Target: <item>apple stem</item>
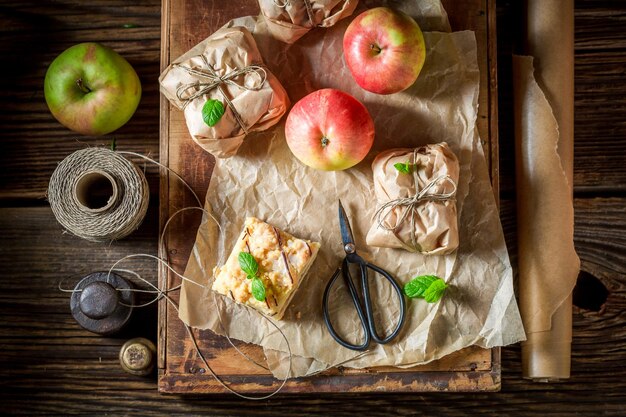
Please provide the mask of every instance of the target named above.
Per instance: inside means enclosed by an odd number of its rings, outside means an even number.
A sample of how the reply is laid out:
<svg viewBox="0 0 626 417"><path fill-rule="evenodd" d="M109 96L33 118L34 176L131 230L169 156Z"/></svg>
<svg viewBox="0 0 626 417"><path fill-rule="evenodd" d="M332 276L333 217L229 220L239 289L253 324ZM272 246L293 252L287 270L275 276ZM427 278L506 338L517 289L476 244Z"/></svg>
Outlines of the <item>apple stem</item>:
<svg viewBox="0 0 626 417"><path fill-rule="evenodd" d="M82 78L79 78L76 82L77 86L79 87L82 92L87 93L91 92L91 88L90 90L83 82Z"/></svg>
<svg viewBox="0 0 626 417"><path fill-rule="evenodd" d="M382 49L377 45L373 43L370 46L370 47L374 52L378 54L379 53L380 53Z"/></svg>
<svg viewBox="0 0 626 417"><path fill-rule="evenodd" d="M321 141L322 147L325 148L330 142L330 140L324 136Z"/></svg>

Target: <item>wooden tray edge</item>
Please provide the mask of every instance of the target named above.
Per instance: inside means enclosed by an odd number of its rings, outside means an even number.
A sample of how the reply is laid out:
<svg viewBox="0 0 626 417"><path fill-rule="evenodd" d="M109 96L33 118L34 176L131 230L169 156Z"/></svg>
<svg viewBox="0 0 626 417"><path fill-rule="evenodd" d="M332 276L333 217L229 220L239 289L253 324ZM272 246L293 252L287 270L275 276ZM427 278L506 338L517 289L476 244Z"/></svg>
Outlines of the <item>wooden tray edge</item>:
<svg viewBox="0 0 626 417"><path fill-rule="evenodd" d="M498 118L498 98L497 57L497 29L496 25L497 19L496 0L487 0L487 21L488 29L487 33L488 37L487 42L487 59L489 71L489 77L488 84L489 96L488 100L489 108L489 163L492 186L498 209L500 202L499 196L500 186L499 177L500 173L499 168L499 141Z"/></svg>
<svg viewBox="0 0 626 417"><path fill-rule="evenodd" d="M158 324L157 333L158 337L157 350L157 367L160 378L166 367L167 310L167 303L165 299L161 299L158 303ZM160 98L159 160L162 165L169 166L169 142L167 139L169 135L169 102L161 93ZM170 4L169 0L163 0L161 10L161 45L160 68L161 72L168 66L170 61L169 50L169 39L170 25L169 16ZM169 201L169 173L164 169L160 169L159 206L159 237L163 229L165 223L169 217L169 205L162 202ZM159 262L157 283L160 289L168 288L169 271ZM161 259L168 254L162 253L162 248L158 247L158 255Z"/></svg>
<svg viewBox="0 0 626 417"><path fill-rule="evenodd" d="M357 375L346 376L341 373L337 374L293 379L288 381L280 392L280 395L327 393L335 394L350 393L389 393L430 392L496 392L501 390L501 369L500 360L501 348L491 348L492 360L492 368L488 371L466 371L456 372L452 371L408 372L387 372L380 375L380 380L372 383L371 378L373 374L369 372ZM213 395L228 394L228 391L208 373L200 383L197 375L175 375L160 373L158 383L158 393L169 395ZM235 380L226 382L232 389L244 392L249 395L259 395L272 393L282 382L271 377L255 377L255 382L243 377L239 377Z"/></svg>

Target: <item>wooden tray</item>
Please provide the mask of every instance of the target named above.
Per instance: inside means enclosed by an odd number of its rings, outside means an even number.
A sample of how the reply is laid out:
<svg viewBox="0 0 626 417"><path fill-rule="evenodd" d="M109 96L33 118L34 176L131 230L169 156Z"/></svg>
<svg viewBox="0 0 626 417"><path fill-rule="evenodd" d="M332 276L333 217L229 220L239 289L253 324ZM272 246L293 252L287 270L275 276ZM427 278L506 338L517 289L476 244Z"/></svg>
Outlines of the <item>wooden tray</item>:
<svg viewBox="0 0 626 417"><path fill-rule="evenodd" d="M329 392L474 391L494 391L500 388L500 350L470 347L430 364L406 369L388 367L359 370L336 368L316 376L288 381L282 392L295 393ZM478 44L478 56L481 73L478 126L490 167L496 199L498 195L497 110L495 0L469 0L461 2L448 0L443 2L449 15L453 30L475 30ZM232 18L259 14L257 0L164 0L162 4L162 24L161 65L163 70L173 59L178 57ZM224 388L205 370L176 311L164 301L159 306L159 341L158 345L159 391L163 393L189 394L225 392ZM213 158L190 140L182 112L172 108L165 98L161 97L160 144L160 161L183 176L201 198L205 195L214 163ZM252 393L272 392L281 382L272 378L270 374L244 360L224 339L206 331L196 331L196 337L212 368L237 390ZM186 214L171 224L167 243L169 260L178 271L183 271L194 240L200 215ZM161 227L170 214L183 207L195 204L191 196L175 178L163 172L160 188L160 209ZM179 279L162 268L159 272L159 284L161 288L179 285ZM238 346L252 356L262 357L262 351L259 347L242 343Z"/></svg>

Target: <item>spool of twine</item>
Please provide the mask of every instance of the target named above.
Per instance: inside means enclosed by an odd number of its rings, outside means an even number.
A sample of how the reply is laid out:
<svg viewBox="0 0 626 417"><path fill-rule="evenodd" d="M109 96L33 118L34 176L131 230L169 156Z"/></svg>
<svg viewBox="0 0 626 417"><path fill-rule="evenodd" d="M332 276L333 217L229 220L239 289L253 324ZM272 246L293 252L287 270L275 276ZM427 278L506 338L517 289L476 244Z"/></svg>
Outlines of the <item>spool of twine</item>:
<svg viewBox="0 0 626 417"><path fill-rule="evenodd" d="M119 154L106 148L86 148L73 153L60 162L51 177L48 189L48 199L57 221L69 232L81 238L95 242L103 242L115 240L125 237L138 228L145 216L149 202L149 188L144 173L131 162Z"/></svg>

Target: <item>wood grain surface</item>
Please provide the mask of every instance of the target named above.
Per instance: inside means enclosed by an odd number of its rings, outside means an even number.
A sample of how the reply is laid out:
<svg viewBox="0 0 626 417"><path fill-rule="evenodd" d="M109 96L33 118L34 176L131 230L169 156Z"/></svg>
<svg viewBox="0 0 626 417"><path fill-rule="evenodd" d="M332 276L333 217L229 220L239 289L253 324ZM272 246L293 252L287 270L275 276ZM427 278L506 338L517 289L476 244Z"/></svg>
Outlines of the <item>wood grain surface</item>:
<svg viewBox="0 0 626 417"><path fill-rule="evenodd" d="M79 328L69 314L69 295L58 291L58 283L64 279L68 287L89 272L106 269L122 256L137 252L156 253L158 222L158 177L156 169L148 168L154 199L144 225L128 239L108 245L90 244L62 232L44 199L47 181L58 160L87 144L107 144L116 136L118 147L158 156L159 96L155 83L159 73L160 1L140 0L129 5L127 1L0 1L0 51L4 64L0 79L0 142L4 146L0 156L0 247L0 413L12 415L136 415L140 416L181 415L364 415L529 416L533 415L626 416L626 296L626 104L626 12L622 2L583 0L576 2L576 81L575 242L585 270L598 278L611 292L599 312L575 308L571 380L558 384L534 384L521 379L519 345L502 349L502 392L478 394L426 394L292 395L248 405L227 394L208 399L158 395L155 375L146 379L122 373L116 357L123 342L141 334L156 341L156 307L137 311L127 332L113 338L96 336ZM145 89L139 112L117 133L99 138L80 137L59 125L48 112L42 94L43 75L50 60L65 48L80 41L100 41L117 49L136 67ZM510 93L510 58L519 15L517 1L498 1L498 55L501 215L512 262L516 260L515 216ZM127 264L156 283L156 264L134 261ZM124 29L125 23L138 26Z"/></svg>
<svg viewBox="0 0 626 417"><path fill-rule="evenodd" d="M410 368L334 369L313 377L289 380L281 390L286 393L319 392L418 391L492 391L500 389L500 348L492 350L470 347L434 363ZM481 74L478 119L477 123L497 191L497 126L496 121L497 96L495 28L495 2L486 0L476 0L469 2L448 2L445 6L454 28L460 30L474 30L478 45L478 61ZM196 351L194 342L173 307L163 302L159 306L159 390L164 393L188 394L221 393L226 391L220 382L205 375L206 367ZM259 13L258 4L245 0L211 3L210 14L195 13L202 8L202 3L185 0L165 0L162 4L162 68L219 28L232 18L242 15L255 15ZM226 376L231 388L245 394L271 393L281 385L281 381L273 378L269 372L240 356L238 348L263 363L263 350L259 346L237 343L232 347L226 339L211 332L197 331L195 336L205 355L211 357L211 368L219 375ZM191 141L183 114L162 97L161 106L161 162L181 175L199 195L204 195L215 161ZM167 244L169 260L182 274L196 236L189 230L197 230L199 211L196 216L178 219L169 228ZM160 200L162 223L184 205L193 204L190 194L182 183L166 173L161 189ZM159 288L170 288L180 285L181 279L174 273L162 267L159 276Z"/></svg>

